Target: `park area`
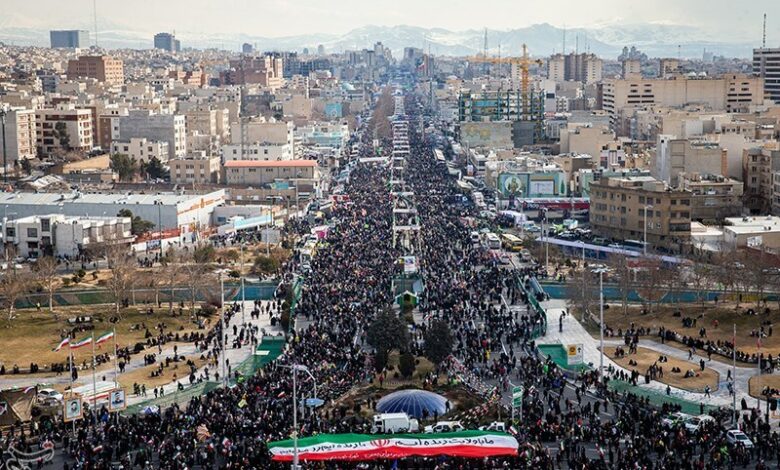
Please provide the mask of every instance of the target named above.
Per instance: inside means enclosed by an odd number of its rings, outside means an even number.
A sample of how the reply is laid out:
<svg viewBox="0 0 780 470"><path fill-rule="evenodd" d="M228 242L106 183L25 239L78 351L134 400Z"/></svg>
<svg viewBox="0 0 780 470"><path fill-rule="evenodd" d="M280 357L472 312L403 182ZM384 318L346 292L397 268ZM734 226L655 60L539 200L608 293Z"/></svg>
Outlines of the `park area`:
<svg viewBox="0 0 780 470"><path fill-rule="evenodd" d="M719 375L715 370L705 367L704 371L700 370L698 366L690 362L666 356L667 362L659 362L661 354L650 349L639 347L636 354L626 354L620 357L616 356L616 347L605 347L605 355L626 370L639 372L641 380L650 367L654 365L663 369L663 376L657 375L655 380L673 387L695 392L703 392L708 385L713 392L718 386ZM673 372L673 369L679 369L679 372ZM686 377L686 373L693 376Z"/></svg>
<svg viewBox="0 0 780 470"><path fill-rule="evenodd" d="M773 325L780 321L780 309L773 303L757 308L755 303L742 303L738 309L734 303L723 303L715 304L710 302L705 304L672 304L654 305L652 311L645 313L646 309L638 305L629 305L626 315L619 304L611 304L604 312L604 324L614 335L632 328L650 328L650 334L645 338L658 341L658 328L663 327L684 336L699 338L700 328L706 329L706 338L700 339L714 341L732 341L734 324L736 328L736 344L739 351L750 354L755 353L758 345L757 334L763 325L765 334L761 341L761 349L764 354L780 355L780 336L774 334ZM589 321L588 329L594 337L598 337L598 325ZM682 349L688 349L680 343L671 341L666 343ZM729 359L713 355L713 360L722 360L730 363ZM766 307L770 313L764 313Z"/></svg>

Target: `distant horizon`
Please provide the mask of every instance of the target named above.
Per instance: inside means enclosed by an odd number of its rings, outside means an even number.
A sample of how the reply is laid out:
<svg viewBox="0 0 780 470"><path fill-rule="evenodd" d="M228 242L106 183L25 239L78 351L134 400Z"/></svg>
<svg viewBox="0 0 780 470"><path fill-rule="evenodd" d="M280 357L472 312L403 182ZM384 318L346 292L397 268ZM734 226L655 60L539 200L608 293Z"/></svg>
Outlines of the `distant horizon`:
<svg viewBox="0 0 780 470"><path fill-rule="evenodd" d="M170 0L163 2L152 0L100 0L97 4L98 35L112 32L143 36L163 31L175 32L183 39L197 39L198 35L246 36L279 39L308 35L338 36L363 27L395 27L404 26L462 32L483 30L507 31L543 24L570 29L598 29L633 26L668 26L696 28L709 38L729 43L760 41L763 12L769 15L768 42L780 44L780 3L775 0L753 0L737 6L726 0L654 0L650 2L639 0L600 0L597 6L576 0L560 0L556 2L518 2L511 0L489 0L477 7L465 0L394 0L392 9L386 9L387 3L379 0L339 0L326 4L317 0L268 0L252 3L242 0ZM12 29L56 30L82 29L94 34L93 2L89 0L70 0L66 2L55 0L2 0L6 4L0 22L0 31Z"/></svg>

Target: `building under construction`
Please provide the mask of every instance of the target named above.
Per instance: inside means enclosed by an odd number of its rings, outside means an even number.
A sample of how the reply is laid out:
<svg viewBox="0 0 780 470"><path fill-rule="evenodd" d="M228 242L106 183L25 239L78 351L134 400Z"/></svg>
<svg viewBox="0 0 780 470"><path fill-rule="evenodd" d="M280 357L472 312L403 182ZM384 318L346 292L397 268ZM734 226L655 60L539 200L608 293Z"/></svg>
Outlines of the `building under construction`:
<svg viewBox="0 0 780 470"><path fill-rule="evenodd" d="M471 92L467 90L460 91L458 103L458 123L471 122L487 122L506 121L511 123L512 133L512 140L515 147L535 144L544 140L544 94L528 90L527 109L524 113L524 102L521 89L509 90Z"/></svg>

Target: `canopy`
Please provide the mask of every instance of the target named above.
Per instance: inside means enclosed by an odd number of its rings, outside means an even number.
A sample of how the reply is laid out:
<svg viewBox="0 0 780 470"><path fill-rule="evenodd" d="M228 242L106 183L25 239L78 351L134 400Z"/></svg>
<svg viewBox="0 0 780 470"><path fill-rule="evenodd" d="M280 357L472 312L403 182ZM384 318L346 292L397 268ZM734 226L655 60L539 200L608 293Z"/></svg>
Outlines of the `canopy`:
<svg viewBox="0 0 780 470"><path fill-rule="evenodd" d="M444 455L454 457L479 458L517 454L518 442L514 437L506 433L483 431L461 431L463 432L428 434L390 434L386 435L344 434L324 434L298 440L298 453L300 461L337 460L357 461L379 459L394 459L418 456L433 456ZM293 461L294 445L293 440L269 442L268 446L274 461Z"/></svg>
<svg viewBox="0 0 780 470"><path fill-rule="evenodd" d="M440 395L429 391L416 389L408 389L391 393L380 399L377 403L376 410L381 413L404 413L417 418L423 418L424 410L427 410L427 416L432 416L436 414L440 416L446 412L446 407L447 399Z"/></svg>

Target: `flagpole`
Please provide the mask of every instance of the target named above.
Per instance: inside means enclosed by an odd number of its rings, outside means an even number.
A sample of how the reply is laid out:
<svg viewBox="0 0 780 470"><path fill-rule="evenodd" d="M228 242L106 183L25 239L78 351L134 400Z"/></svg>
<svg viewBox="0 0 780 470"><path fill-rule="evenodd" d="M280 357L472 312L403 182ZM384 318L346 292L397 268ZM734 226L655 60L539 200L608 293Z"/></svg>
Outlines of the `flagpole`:
<svg viewBox="0 0 780 470"><path fill-rule="evenodd" d="M93 415L95 420L95 424L97 423L96 404L96 366L97 366L95 358L95 345L94 330L93 328L91 338L92 336L92 376L93 386L92 409Z"/></svg>
<svg viewBox="0 0 780 470"><path fill-rule="evenodd" d="M758 368L757 391L757 407L760 415L760 407L761 385L761 343L760 332L757 343L758 348L757 349L757 364Z"/></svg>
<svg viewBox="0 0 780 470"><path fill-rule="evenodd" d="M736 325L734 322L733 327L733 340L732 347L733 351L732 364L732 380L733 402L733 416L732 418L735 425L737 421L736 395Z"/></svg>
<svg viewBox="0 0 780 470"><path fill-rule="evenodd" d="M72 346L69 341L68 348L69 352L70 368L69 366L70 374L70 398L73 398L74 374L73 375L74 369L74 363L72 350ZM75 429L75 418L72 422L72 429L75 438L76 427Z"/></svg>
<svg viewBox="0 0 780 470"><path fill-rule="evenodd" d="M114 326L112 331L114 343L114 373L115 373L114 377L115 387L118 387L118 368L117 364L118 360L118 352L117 345L116 330L115 326Z"/></svg>

